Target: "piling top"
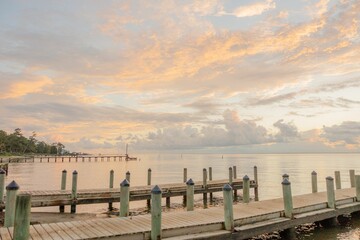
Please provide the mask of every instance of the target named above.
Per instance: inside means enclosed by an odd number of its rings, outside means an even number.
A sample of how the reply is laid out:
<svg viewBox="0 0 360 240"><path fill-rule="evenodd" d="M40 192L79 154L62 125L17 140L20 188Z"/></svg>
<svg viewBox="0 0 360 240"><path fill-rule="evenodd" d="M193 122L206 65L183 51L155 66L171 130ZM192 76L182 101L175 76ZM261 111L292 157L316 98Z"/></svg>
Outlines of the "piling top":
<svg viewBox="0 0 360 240"><path fill-rule="evenodd" d="M206 172L208 170L205 168L203 168L203 172Z"/></svg>
<svg viewBox="0 0 360 240"><path fill-rule="evenodd" d="M77 174L79 173L75 170L74 169L73 174Z"/></svg>
<svg viewBox="0 0 360 240"><path fill-rule="evenodd" d="M112 169L109 171L112 173L114 173L114 170Z"/></svg>
<svg viewBox="0 0 360 240"><path fill-rule="evenodd" d="M19 185L14 181L13 181L8 185L6 186L6 190L18 190L19 189Z"/></svg>
<svg viewBox="0 0 360 240"><path fill-rule="evenodd" d="M232 170L232 167L229 167L229 170Z"/></svg>
<svg viewBox="0 0 360 240"><path fill-rule="evenodd" d="M327 179L325 180L332 180L330 181L334 180L333 177L329 176L325 178Z"/></svg>
<svg viewBox="0 0 360 240"><path fill-rule="evenodd" d="M1 167L0 170L0 174L5 174L6 173Z"/></svg>
<svg viewBox="0 0 360 240"><path fill-rule="evenodd" d="M186 183L186 185L194 185L194 181L190 178Z"/></svg>
<svg viewBox="0 0 360 240"><path fill-rule="evenodd" d="M130 184L127 179L124 179L120 184L121 187L129 187L130 185Z"/></svg>
<svg viewBox="0 0 360 240"><path fill-rule="evenodd" d="M318 174L314 171L312 171L311 175L316 175Z"/></svg>
<svg viewBox="0 0 360 240"><path fill-rule="evenodd" d="M246 174L243 178L243 180L249 180L249 178Z"/></svg>
<svg viewBox="0 0 360 240"><path fill-rule="evenodd" d="M150 173L152 171L150 167L148 170Z"/></svg>
<svg viewBox="0 0 360 240"><path fill-rule="evenodd" d="M290 185L291 184L289 180L286 178L284 178L283 182L282 180L282 185Z"/></svg>
<svg viewBox="0 0 360 240"><path fill-rule="evenodd" d="M256 164L254 167L255 168L257 168Z"/></svg>
<svg viewBox="0 0 360 240"><path fill-rule="evenodd" d="M285 173L285 174L282 175L283 178L289 178L289 175Z"/></svg>
<svg viewBox="0 0 360 240"><path fill-rule="evenodd" d="M225 184L223 188L223 191L231 191L232 189L232 188L229 184Z"/></svg>
<svg viewBox="0 0 360 240"><path fill-rule="evenodd" d="M61 172L66 173L67 173L67 170L65 169Z"/></svg>
<svg viewBox="0 0 360 240"><path fill-rule="evenodd" d="M155 186L151 191L152 194L161 194L162 193L161 188L157 185L155 185Z"/></svg>
<svg viewBox="0 0 360 240"><path fill-rule="evenodd" d="M131 173L128 171L125 173L128 175Z"/></svg>

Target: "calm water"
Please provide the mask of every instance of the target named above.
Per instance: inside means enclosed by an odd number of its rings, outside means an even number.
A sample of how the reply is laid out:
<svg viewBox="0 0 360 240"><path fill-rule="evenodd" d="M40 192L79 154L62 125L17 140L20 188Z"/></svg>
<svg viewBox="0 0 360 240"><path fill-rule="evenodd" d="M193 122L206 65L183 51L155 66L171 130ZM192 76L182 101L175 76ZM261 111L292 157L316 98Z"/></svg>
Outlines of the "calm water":
<svg viewBox="0 0 360 240"><path fill-rule="evenodd" d="M71 174L74 170L78 171L78 189L97 188L104 188L109 186L109 171L113 169L115 173L115 184L119 184L124 178L127 171L131 171L131 186L145 185L147 181L147 169L152 168L152 184L177 183L183 181L183 168L188 168L188 177L198 181L202 181L202 168L213 167L213 179L226 179L228 175L228 167L237 166L237 174L238 178L248 175L253 180L253 166L258 166L259 192L260 200L282 197L281 186L282 174L286 173L290 175L293 195L298 195L311 192L311 173L314 169L318 174L318 191L325 191L325 177L334 175L334 171L338 169L341 173L342 188L350 187L349 170L354 168L357 175L360 170L360 154L247 154L243 155L231 154L224 155L210 154L142 154L136 156L142 160L125 162L113 161L109 162L105 161L69 163L27 163L10 165L10 173L6 180L7 184L14 179L20 185L21 190L45 190L60 189L61 171L65 168L68 172L67 188L71 189ZM343 226L325 230L318 229L302 235L300 239L360 239L360 220L354 219ZM101 212L106 211L106 204L78 206L78 212ZM143 207L146 203L142 202L131 202L131 207ZM57 211L57 208L39 208L38 211Z"/></svg>

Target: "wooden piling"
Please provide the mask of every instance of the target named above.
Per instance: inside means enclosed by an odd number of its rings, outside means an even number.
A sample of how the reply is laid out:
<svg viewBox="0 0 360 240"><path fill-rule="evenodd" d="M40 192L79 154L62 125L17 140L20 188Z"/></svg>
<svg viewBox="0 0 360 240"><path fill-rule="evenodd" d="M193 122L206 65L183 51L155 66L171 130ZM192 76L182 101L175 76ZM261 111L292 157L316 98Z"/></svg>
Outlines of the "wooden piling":
<svg viewBox="0 0 360 240"><path fill-rule="evenodd" d="M291 185L290 180L289 182L288 178L284 178L282 182L283 197L284 205L284 209L285 217L290 218L292 218L293 204L292 200Z"/></svg>
<svg viewBox="0 0 360 240"><path fill-rule="evenodd" d="M232 185L233 181L233 172L231 167L229 167L229 185Z"/></svg>
<svg viewBox="0 0 360 240"><path fill-rule="evenodd" d="M232 188L229 184L226 184L223 188L224 209L224 220L225 230L233 231L234 227L233 206Z"/></svg>
<svg viewBox="0 0 360 240"><path fill-rule="evenodd" d="M312 193L317 193L318 189L317 186L317 173L314 171L313 170L311 174L312 184Z"/></svg>
<svg viewBox="0 0 360 240"><path fill-rule="evenodd" d="M128 170L126 173L126 179L130 184L130 173Z"/></svg>
<svg viewBox="0 0 360 240"><path fill-rule="evenodd" d="M359 203L360 199L360 175L355 175L355 179L356 195L356 201L358 201Z"/></svg>
<svg viewBox="0 0 360 240"><path fill-rule="evenodd" d="M120 210L119 217L127 217L129 214L129 187L130 185L128 180L126 178L120 185Z"/></svg>
<svg viewBox="0 0 360 240"><path fill-rule="evenodd" d="M250 201L250 180L248 176L246 174L243 178L243 202L245 203L249 203Z"/></svg>
<svg viewBox="0 0 360 240"><path fill-rule="evenodd" d="M61 184L61 190L65 190L66 188L66 181L67 171L65 169L62 171ZM65 209L65 206L64 205L60 205L59 207L59 211L60 213L64 213Z"/></svg>
<svg viewBox="0 0 360 240"><path fill-rule="evenodd" d="M207 205L207 169L205 168L203 168L203 186L204 190L203 197L203 207L205 208L209 207Z"/></svg>
<svg viewBox="0 0 360 240"><path fill-rule="evenodd" d="M233 166L233 179L237 179L237 173L236 166ZM234 189L233 193L234 191L234 201L237 201L237 189Z"/></svg>
<svg viewBox="0 0 360 240"><path fill-rule="evenodd" d="M330 176L329 175L326 179L327 196L327 200L328 208L331 208L335 209L336 207L335 200L334 183L334 179Z"/></svg>
<svg viewBox="0 0 360 240"><path fill-rule="evenodd" d="M335 171L335 179L336 189L341 189L341 182L340 171Z"/></svg>
<svg viewBox="0 0 360 240"><path fill-rule="evenodd" d="M4 198L5 182L5 176L6 172L2 169L0 169L0 203L3 203ZM2 209L1 210L2 212Z"/></svg>
<svg viewBox="0 0 360 240"><path fill-rule="evenodd" d="M187 179L187 168L183 168L183 182L186 183ZM183 198L183 206L186 206L186 195L184 195Z"/></svg>
<svg viewBox="0 0 360 240"><path fill-rule="evenodd" d="M114 185L114 170L110 170L109 183L109 188L112 189ZM113 205L112 201L109 201L108 208L109 211L112 211L113 209Z"/></svg>
<svg viewBox="0 0 360 240"><path fill-rule="evenodd" d="M254 166L254 178L256 185L254 188L254 195L255 199L253 200L258 201L259 201L258 186L258 175L257 166Z"/></svg>
<svg viewBox="0 0 360 240"><path fill-rule="evenodd" d="M152 204L151 213L151 239L153 240L157 240L162 238L161 224L162 210L161 206L162 192L159 186L157 185L152 189L151 194L151 202L152 200L151 206Z"/></svg>
<svg viewBox="0 0 360 240"><path fill-rule="evenodd" d="M72 213L76 213L76 209L77 193L77 183L78 173L75 169L75 171L73 171L72 182L72 190L71 195L72 199L71 210L70 212Z"/></svg>
<svg viewBox="0 0 360 240"><path fill-rule="evenodd" d="M150 167L148 170L147 181L147 185L150 186L151 184L151 175L152 171ZM147 207L148 207L152 206L150 204L151 200L149 199L147 199Z"/></svg>
<svg viewBox="0 0 360 240"><path fill-rule="evenodd" d="M4 227L10 227L14 226L15 215L15 211L16 197L19 187L19 185L14 181L12 181L8 186L7 184L6 191L5 216Z"/></svg>
<svg viewBox="0 0 360 240"><path fill-rule="evenodd" d="M20 240L29 240L30 221L31 199L31 195L29 194L19 194L16 198L15 218L14 225L13 235L13 239Z"/></svg>
<svg viewBox="0 0 360 240"><path fill-rule="evenodd" d="M187 187L186 190L186 205L187 211L193 211L194 209L194 183L192 179L190 178L186 183Z"/></svg>
<svg viewBox="0 0 360 240"><path fill-rule="evenodd" d="M351 188L355 187L355 170L349 170L350 180L350 184Z"/></svg>
<svg viewBox="0 0 360 240"><path fill-rule="evenodd" d="M213 180L212 175L212 167L209 167L209 181L212 181ZM211 191L209 194L210 200L210 204L214 203L213 202L213 194Z"/></svg>
<svg viewBox="0 0 360 240"><path fill-rule="evenodd" d="M233 166L233 178L236 179L237 179L237 173L236 166Z"/></svg>

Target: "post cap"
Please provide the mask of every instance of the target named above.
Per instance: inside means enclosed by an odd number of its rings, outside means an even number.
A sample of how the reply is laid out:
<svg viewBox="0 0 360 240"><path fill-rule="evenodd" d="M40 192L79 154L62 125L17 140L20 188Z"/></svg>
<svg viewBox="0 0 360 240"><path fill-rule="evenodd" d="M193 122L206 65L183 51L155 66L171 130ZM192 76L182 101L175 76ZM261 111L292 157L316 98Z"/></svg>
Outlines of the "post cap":
<svg viewBox="0 0 360 240"><path fill-rule="evenodd" d="M13 181L8 185L6 186L6 190L18 190L19 189L19 185L14 181Z"/></svg>
<svg viewBox="0 0 360 240"><path fill-rule="evenodd" d="M329 176L325 178L327 179L326 180L334 181L332 180L334 180L333 177Z"/></svg>
<svg viewBox="0 0 360 240"><path fill-rule="evenodd" d="M311 174L313 175L317 175L318 174L314 171L313 170Z"/></svg>
<svg viewBox="0 0 360 240"><path fill-rule="evenodd" d="M74 169L73 174L77 174L79 173L75 170Z"/></svg>
<svg viewBox="0 0 360 240"><path fill-rule="evenodd" d="M127 179L124 179L120 184L121 187L129 187L130 185L130 184Z"/></svg>
<svg viewBox="0 0 360 240"><path fill-rule="evenodd" d="M61 172L66 173L67 173L67 170L65 169Z"/></svg>
<svg viewBox="0 0 360 240"><path fill-rule="evenodd" d="M257 168L256 164L254 167L255 168Z"/></svg>
<svg viewBox="0 0 360 240"><path fill-rule="evenodd" d="M131 173L128 171L125 173L128 175Z"/></svg>
<svg viewBox="0 0 360 240"><path fill-rule="evenodd" d="M0 174L5 174L7 172L1 168L0 169Z"/></svg>
<svg viewBox="0 0 360 240"><path fill-rule="evenodd" d="M283 178L289 178L289 175L285 173L285 174L282 175Z"/></svg>
<svg viewBox="0 0 360 240"><path fill-rule="evenodd" d="M229 167L229 170L232 170L232 167Z"/></svg>
<svg viewBox="0 0 360 240"><path fill-rule="evenodd" d="M205 168L203 168L204 173L206 171L208 170Z"/></svg>
<svg viewBox="0 0 360 240"><path fill-rule="evenodd" d="M249 180L249 178L246 174L243 178L243 180Z"/></svg>
<svg viewBox="0 0 360 240"><path fill-rule="evenodd" d="M223 188L223 191L231 191L232 189L232 188L229 184L225 184Z"/></svg>
<svg viewBox="0 0 360 240"><path fill-rule="evenodd" d="M186 183L186 185L194 185L194 181L190 178Z"/></svg>
<svg viewBox="0 0 360 240"><path fill-rule="evenodd" d="M290 185L291 184L289 180L286 178L284 178L283 182L282 180L282 185Z"/></svg>
<svg viewBox="0 0 360 240"><path fill-rule="evenodd" d="M112 169L109 171L112 173L114 173L114 170Z"/></svg>
<svg viewBox="0 0 360 240"><path fill-rule="evenodd" d="M152 171L150 167L148 170L148 171Z"/></svg>
<svg viewBox="0 0 360 240"><path fill-rule="evenodd" d="M157 185L155 185L153 189L151 191L152 194L161 194L162 192L161 188Z"/></svg>

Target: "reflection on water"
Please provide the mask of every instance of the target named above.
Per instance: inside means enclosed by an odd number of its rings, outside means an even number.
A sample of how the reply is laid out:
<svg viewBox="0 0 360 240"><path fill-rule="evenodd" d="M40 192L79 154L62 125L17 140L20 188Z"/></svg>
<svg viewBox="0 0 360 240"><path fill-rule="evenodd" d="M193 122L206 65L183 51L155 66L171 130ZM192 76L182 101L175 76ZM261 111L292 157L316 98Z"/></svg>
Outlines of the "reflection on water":
<svg viewBox="0 0 360 240"><path fill-rule="evenodd" d="M11 164L9 168L9 175L6 179L6 183L15 180L23 190L51 190L60 189L61 172L64 168L68 172L67 189L71 188L71 174L75 169L78 173L78 189L105 188L109 186L109 172L113 169L115 173L115 187L123 180L127 171L131 172L131 186L146 185L147 181L147 169L152 168L152 183L157 184L181 182L183 178L183 168L187 168L188 177L196 181L202 181L202 168L213 167L213 179L228 179L228 168L236 165L238 178L248 175L253 180L253 166L258 166L259 192L260 200L282 197L281 186L282 175L286 173L290 175L293 194L298 195L311 192L311 173L314 169L318 174L318 191L325 191L325 177L334 175L335 169L341 172L342 188L350 187L349 170L354 168L357 172L360 168L359 154L229 154L136 154L141 161L118 162L120 160L107 162L106 158L102 163L100 160L91 162L35 163ZM360 219L353 219L349 225L328 229L318 229L302 235L303 239L359 239L359 233ZM86 205L78 206L78 210L86 212L105 211L107 206L103 205ZM144 202L131 202L131 207L144 206Z"/></svg>

